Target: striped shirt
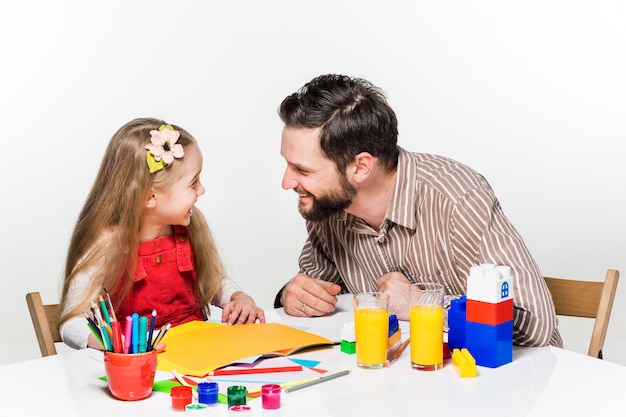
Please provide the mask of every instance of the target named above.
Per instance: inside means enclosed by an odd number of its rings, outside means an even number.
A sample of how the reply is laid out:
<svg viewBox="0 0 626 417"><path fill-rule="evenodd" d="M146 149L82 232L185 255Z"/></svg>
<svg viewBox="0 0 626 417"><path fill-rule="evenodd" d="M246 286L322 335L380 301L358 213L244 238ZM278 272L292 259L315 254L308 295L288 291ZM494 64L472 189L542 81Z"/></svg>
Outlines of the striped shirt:
<svg viewBox="0 0 626 417"><path fill-rule="evenodd" d="M514 288L513 343L526 346L562 345L551 295L537 266L519 234L505 216L497 199L485 178L470 168L453 160L429 154L410 153L400 148L394 195L378 232L361 219L345 212L337 214L322 222L307 221L308 238L299 259L300 272L312 277L338 283L351 293L377 290L377 278L387 273L397 271L401 272L412 282L442 282L449 297L466 294L466 283L471 266L486 263L511 266Z"/></svg>

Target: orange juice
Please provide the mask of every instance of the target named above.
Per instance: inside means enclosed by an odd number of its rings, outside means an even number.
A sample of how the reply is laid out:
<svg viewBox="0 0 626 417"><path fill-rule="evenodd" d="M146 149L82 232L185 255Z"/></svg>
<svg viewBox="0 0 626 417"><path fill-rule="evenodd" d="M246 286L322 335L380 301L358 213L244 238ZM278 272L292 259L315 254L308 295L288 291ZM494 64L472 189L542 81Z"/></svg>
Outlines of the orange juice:
<svg viewBox="0 0 626 417"><path fill-rule="evenodd" d="M382 366L386 360L388 343L388 330L389 316L387 310L380 308L365 308L355 309L355 328L357 363L360 365L366 365Z"/></svg>
<svg viewBox="0 0 626 417"><path fill-rule="evenodd" d="M443 308L438 305L417 304L410 307L410 338L411 360L414 367L421 367L439 369L443 363Z"/></svg>

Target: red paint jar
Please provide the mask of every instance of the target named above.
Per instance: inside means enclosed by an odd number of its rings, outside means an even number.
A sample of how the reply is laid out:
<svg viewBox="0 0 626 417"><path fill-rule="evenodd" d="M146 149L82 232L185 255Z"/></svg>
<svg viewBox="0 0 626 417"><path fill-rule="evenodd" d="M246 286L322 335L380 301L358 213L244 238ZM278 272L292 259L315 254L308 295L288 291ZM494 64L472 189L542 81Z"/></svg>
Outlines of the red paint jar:
<svg viewBox="0 0 626 417"><path fill-rule="evenodd" d="M281 389L280 385L276 384L267 384L262 386L262 409L276 409L280 408L281 394Z"/></svg>
<svg viewBox="0 0 626 417"><path fill-rule="evenodd" d="M184 410L188 404L192 403L192 388L189 386L175 386L171 388L170 394L172 402L172 408L176 410Z"/></svg>

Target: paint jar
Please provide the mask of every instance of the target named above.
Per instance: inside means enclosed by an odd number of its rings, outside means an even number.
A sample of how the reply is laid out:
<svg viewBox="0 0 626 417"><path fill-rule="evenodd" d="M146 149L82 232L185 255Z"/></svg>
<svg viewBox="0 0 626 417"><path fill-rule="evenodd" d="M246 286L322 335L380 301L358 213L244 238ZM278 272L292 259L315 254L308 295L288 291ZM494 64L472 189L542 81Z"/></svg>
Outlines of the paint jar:
<svg viewBox="0 0 626 417"><path fill-rule="evenodd" d="M187 404L185 408L185 415L188 416L207 416L211 413L210 412L208 405L200 403L194 403L190 404Z"/></svg>
<svg viewBox="0 0 626 417"><path fill-rule="evenodd" d="M280 408L281 394L281 389L280 385L276 384L264 384L261 389L262 395L262 409L276 409Z"/></svg>
<svg viewBox="0 0 626 417"><path fill-rule="evenodd" d="M176 410L184 410L187 405L192 403L192 388L189 386L175 386L170 389L170 394L172 402L172 408Z"/></svg>
<svg viewBox="0 0 626 417"><path fill-rule="evenodd" d="M197 388L198 398L198 402L204 404L208 405L212 405L218 403L218 384L215 382L199 382Z"/></svg>
<svg viewBox="0 0 626 417"><path fill-rule="evenodd" d="M239 405L246 405L247 395L247 390L245 386L232 385L227 388L227 394L228 404L229 410L232 406Z"/></svg>
<svg viewBox="0 0 626 417"><path fill-rule="evenodd" d="M248 417L252 416L252 411L251 407L244 405L234 405L236 406L229 407L229 417Z"/></svg>

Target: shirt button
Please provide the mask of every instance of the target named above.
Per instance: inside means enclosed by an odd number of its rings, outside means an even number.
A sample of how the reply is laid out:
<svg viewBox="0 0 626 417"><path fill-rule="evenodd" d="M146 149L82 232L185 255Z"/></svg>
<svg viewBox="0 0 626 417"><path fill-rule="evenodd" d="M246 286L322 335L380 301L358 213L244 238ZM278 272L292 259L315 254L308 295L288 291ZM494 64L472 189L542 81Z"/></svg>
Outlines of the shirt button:
<svg viewBox="0 0 626 417"><path fill-rule="evenodd" d="M186 241L186 235L182 234L181 234L179 235L178 236L179 240L182 242Z"/></svg>
<svg viewBox="0 0 626 417"><path fill-rule="evenodd" d="M157 256L156 261L155 259L156 263L157 264L161 264L162 260L162 257L161 256Z"/></svg>

